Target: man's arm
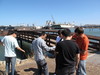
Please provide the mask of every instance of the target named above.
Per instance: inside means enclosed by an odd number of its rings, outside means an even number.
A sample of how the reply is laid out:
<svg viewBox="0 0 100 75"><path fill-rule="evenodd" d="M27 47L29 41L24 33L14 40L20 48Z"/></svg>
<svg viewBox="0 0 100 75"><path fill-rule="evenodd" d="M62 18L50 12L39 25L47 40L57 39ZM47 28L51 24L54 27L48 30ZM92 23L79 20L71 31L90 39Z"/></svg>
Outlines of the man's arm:
<svg viewBox="0 0 100 75"><path fill-rule="evenodd" d="M86 54L88 50L80 50L80 54L82 55Z"/></svg>
<svg viewBox="0 0 100 75"><path fill-rule="evenodd" d="M60 49L59 43L57 43L56 46L55 50L55 54L58 54L59 53L59 49Z"/></svg>
<svg viewBox="0 0 100 75"><path fill-rule="evenodd" d="M2 41L1 43L0 41L0 45L3 45Z"/></svg>
<svg viewBox="0 0 100 75"><path fill-rule="evenodd" d="M78 69L78 65L80 60L80 54L76 54L76 69Z"/></svg>
<svg viewBox="0 0 100 75"><path fill-rule="evenodd" d="M16 39L14 41L15 48L16 48L21 51L25 53L25 51L21 48L20 48Z"/></svg>
<svg viewBox="0 0 100 75"><path fill-rule="evenodd" d="M17 49L25 53L25 52L22 48L18 47L16 47Z"/></svg>
<svg viewBox="0 0 100 75"><path fill-rule="evenodd" d="M88 49L89 41L88 39L83 39L82 47L80 51L80 54L84 54L83 55L87 53Z"/></svg>
<svg viewBox="0 0 100 75"><path fill-rule="evenodd" d="M55 46L51 47L47 46L45 42L46 41L42 41L42 47L47 51L54 51L55 50Z"/></svg>

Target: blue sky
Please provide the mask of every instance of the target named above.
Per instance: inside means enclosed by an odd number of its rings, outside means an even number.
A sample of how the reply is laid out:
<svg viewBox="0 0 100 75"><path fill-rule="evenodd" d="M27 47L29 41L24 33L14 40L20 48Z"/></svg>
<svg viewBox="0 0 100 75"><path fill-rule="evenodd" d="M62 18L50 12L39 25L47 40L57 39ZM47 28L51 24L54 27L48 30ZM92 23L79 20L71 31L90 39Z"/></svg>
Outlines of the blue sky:
<svg viewBox="0 0 100 75"><path fill-rule="evenodd" d="M46 20L53 20L52 17L52 15L56 23L62 23L67 22L68 24L68 22L72 23L73 21L76 25L93 24L100 24L100 0L0 0L0 25L12 25L27 24L31 25L34 24L40 26L45 25Z"/></svg>

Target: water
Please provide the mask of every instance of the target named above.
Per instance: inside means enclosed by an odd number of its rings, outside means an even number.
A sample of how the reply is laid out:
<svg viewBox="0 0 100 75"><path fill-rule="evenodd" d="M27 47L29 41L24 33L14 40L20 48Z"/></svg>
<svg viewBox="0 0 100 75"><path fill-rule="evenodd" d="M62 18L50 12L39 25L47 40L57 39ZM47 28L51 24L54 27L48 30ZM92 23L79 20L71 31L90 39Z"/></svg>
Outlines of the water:
<svg viewBox="0 0 100 75"><path fill-rule="evenodd" d="M3 61L4 59L4 47L0 45L0 61ZM3 37L0 37L1 40Z"/></svg>
<svg viewBox="0 0 100 75"><path fill-rule="evenodd" d="M98 36L100 37L100 28L94 28L90 29L86 28L85 29L84 28L85 34L89 35Z"/></svg>
<svg viewBox="0 0 100 75"><path fill-rule="evenodd" d="M84 29L85 33L85 34L89 35L98 36L100 37L100 28L94 28L92 29L86 28ZM0 61L3 61L4 59L4 47L0 45ZM24 43L24 47L26 48L24 48L28 54L27 50L28 52L29 50L27 49L30 49L26 47L30 47L30 44L29 44L25 42ZM18 54L19 55L18 58L23 58L24 56L20 51L17 52ZM72 27L71 31L74 32L74 29ZM3 37L0 37L1 40ZM19 54L20 52L21 54L20 56Z"/></svg>
<svg viewBox="0 0 100 75"><path fill-rule="evenodd" d="M85 28L84 31L84 33L88 35L99 36L100 38L100 28ZM73 28L70 29L73 33L75 29Z"/></svg>

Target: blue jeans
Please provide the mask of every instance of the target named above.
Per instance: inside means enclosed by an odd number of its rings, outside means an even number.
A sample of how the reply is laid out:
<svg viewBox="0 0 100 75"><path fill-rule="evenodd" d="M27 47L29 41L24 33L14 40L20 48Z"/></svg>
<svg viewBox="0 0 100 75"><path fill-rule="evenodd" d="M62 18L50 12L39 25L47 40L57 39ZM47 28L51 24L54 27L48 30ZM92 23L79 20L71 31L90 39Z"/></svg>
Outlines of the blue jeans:
<svg viewBox="0 0 100 75"><path fill-rule="evenodd" d="M45 75L49 75L47 64L45 60L46 59L42 60L36 61L38 69L38 75L42 75L43 72L44 74Z"/></svg>
<svg viewBox="0 0 100 75"><path fill-rule="evenodd" d="M86 60L80 60L78 67L78 69L76 73L76 75L86 75Z"/></svg>
<svg viewBox="0 0 100 75"><path fill-rule="evenodd" d="M15 69L16 57L5 57L6 65L6 74L8 75L10 72L10 63L11 65L11 75L14 75Z"/></svg>

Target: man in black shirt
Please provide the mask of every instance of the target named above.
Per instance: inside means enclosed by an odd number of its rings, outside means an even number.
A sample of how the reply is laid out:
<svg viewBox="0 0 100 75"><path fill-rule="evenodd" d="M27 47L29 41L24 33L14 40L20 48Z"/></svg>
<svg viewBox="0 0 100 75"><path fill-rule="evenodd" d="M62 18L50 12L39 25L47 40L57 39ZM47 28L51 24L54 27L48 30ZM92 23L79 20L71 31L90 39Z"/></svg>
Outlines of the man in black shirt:
<svg viewBox="0 0 100 75"><path fill-rule="evenodd" d="M71 40L72 36L71 35L71 31L68 29L62 31L62 36L64 40L65 41L58 42L56 46L56 51L55 49L56 53L56 74L59 75L74 75L75 69L76 68L77 70L80 55L79 54L79 49L77 44Z"/></svg>

